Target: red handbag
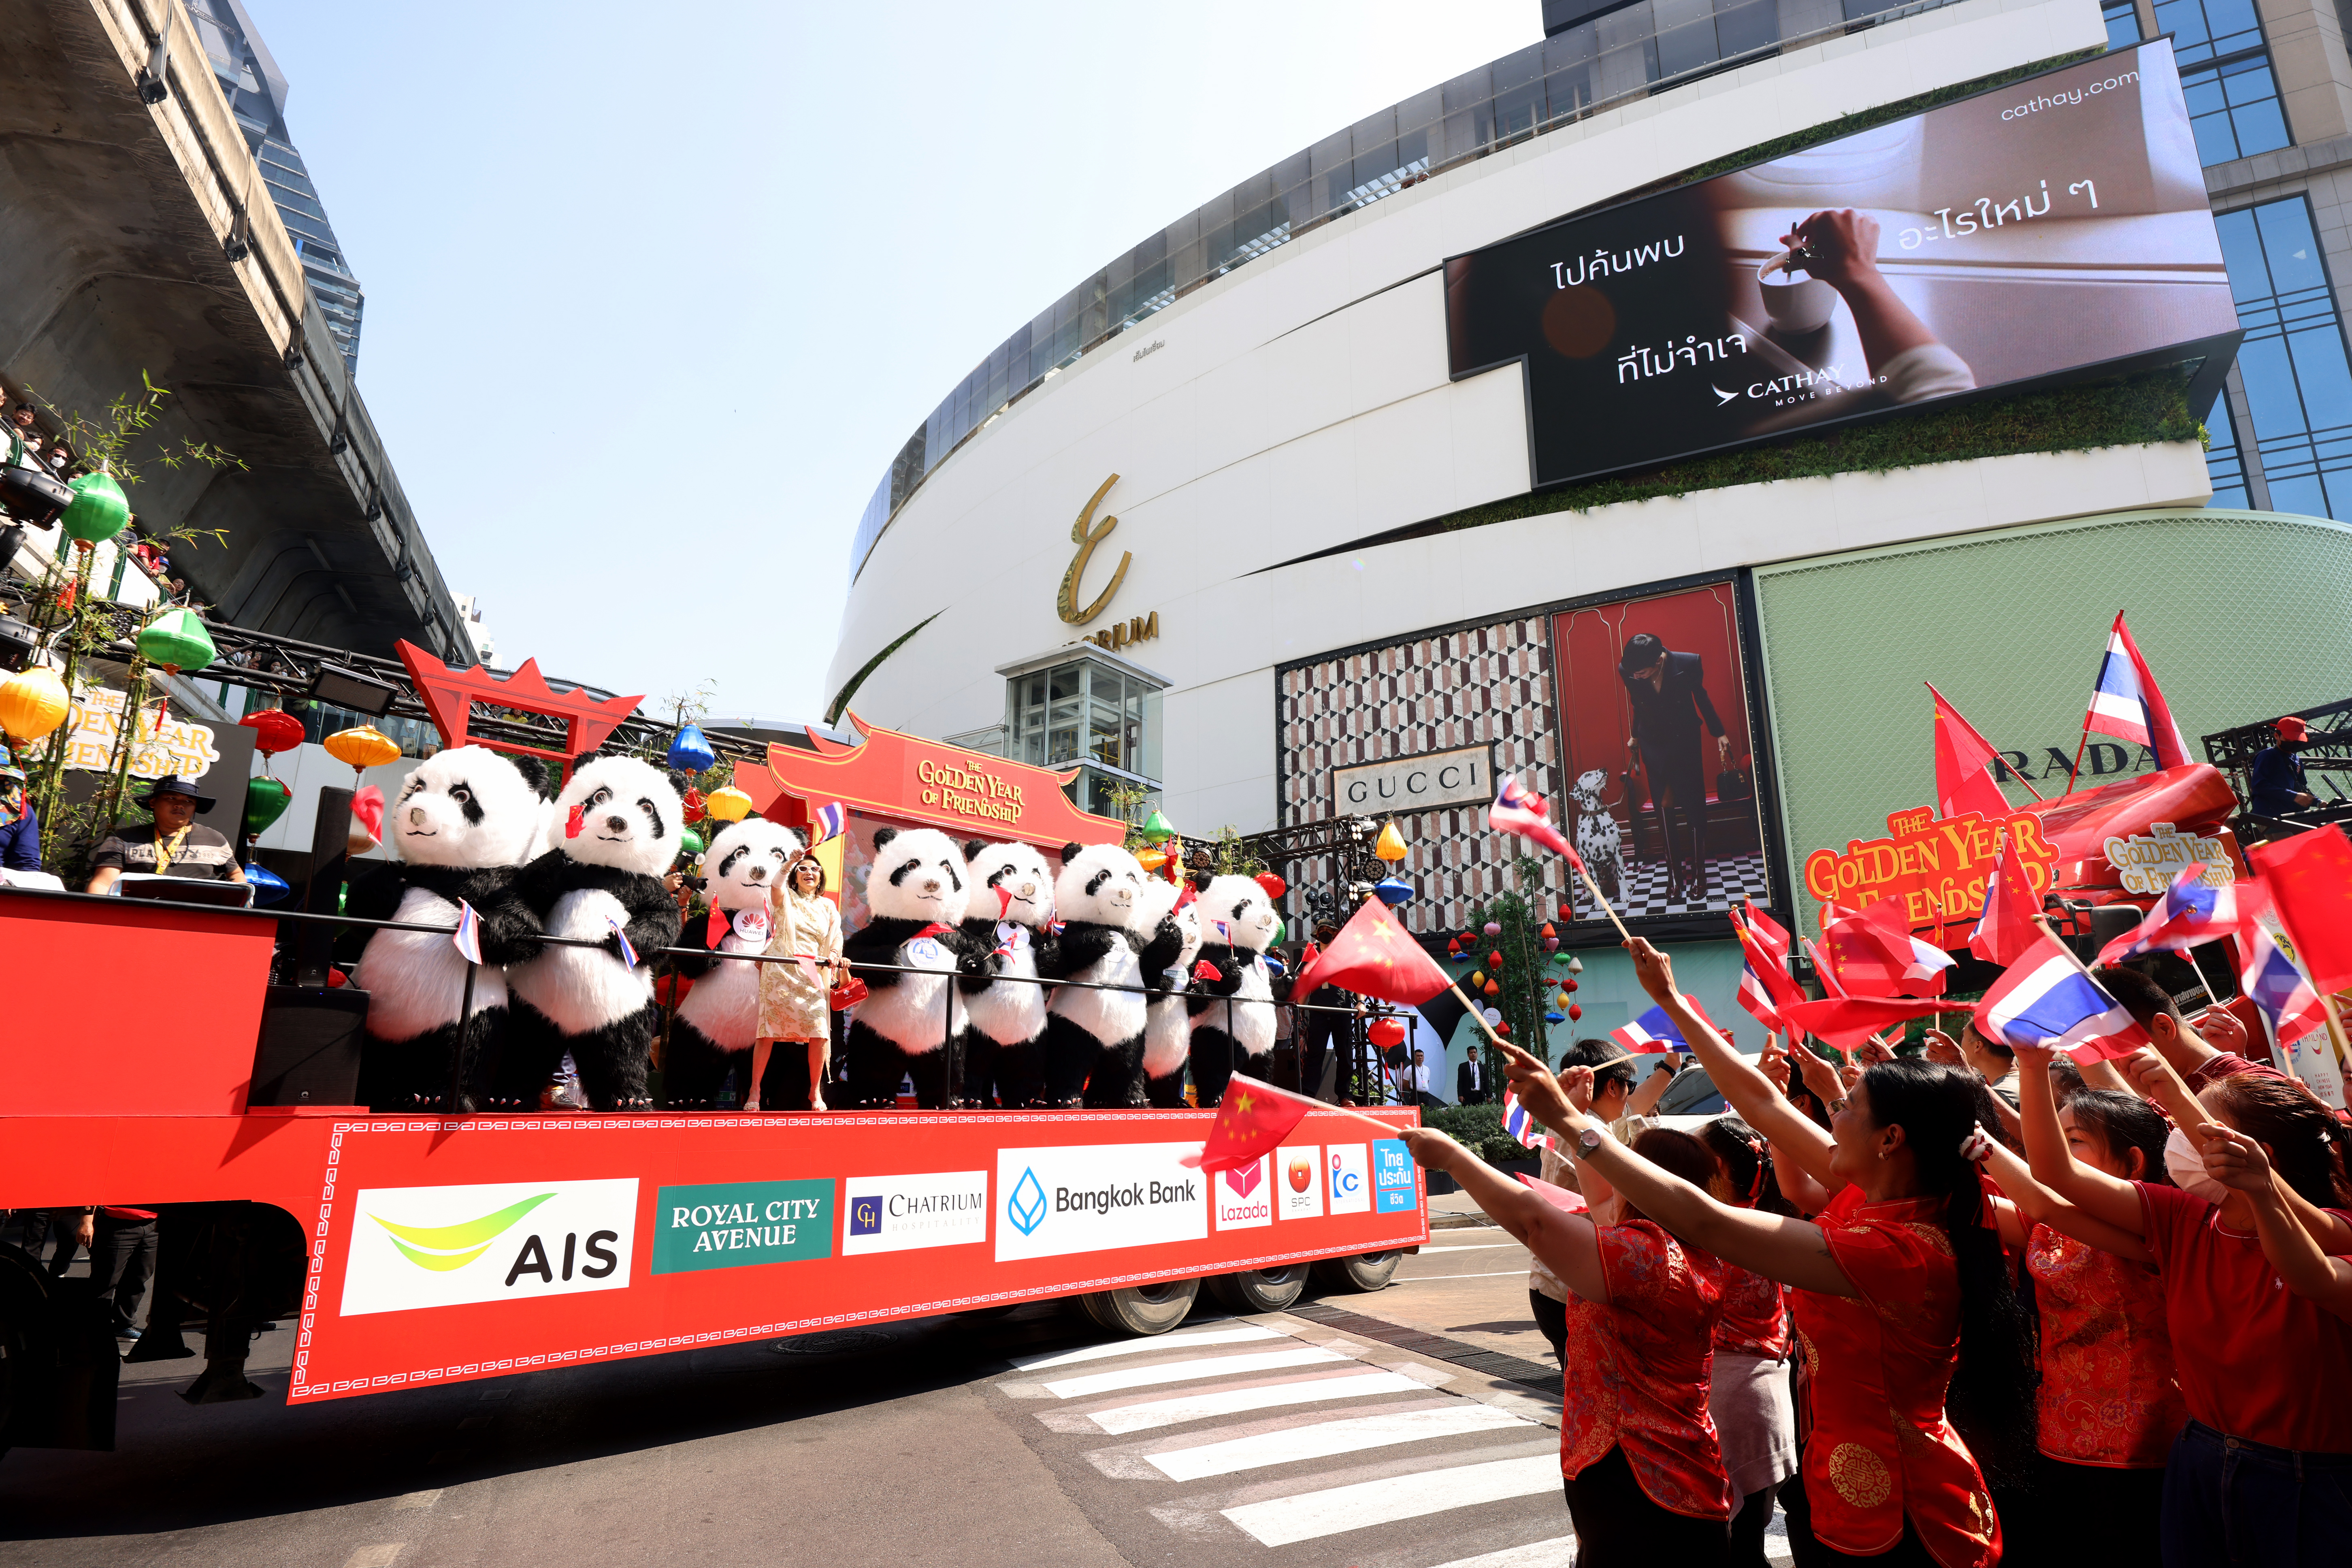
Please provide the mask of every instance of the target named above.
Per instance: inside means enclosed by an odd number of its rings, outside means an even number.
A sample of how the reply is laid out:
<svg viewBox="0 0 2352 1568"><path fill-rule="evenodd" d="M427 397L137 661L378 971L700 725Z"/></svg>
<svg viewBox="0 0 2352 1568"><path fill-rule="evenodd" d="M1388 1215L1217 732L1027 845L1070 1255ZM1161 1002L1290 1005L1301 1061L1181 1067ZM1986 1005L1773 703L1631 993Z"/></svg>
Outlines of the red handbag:
<svg viewBox="0 0 2352 1568"><path fill-rule="evenodd" d="M853 1006L866 999L868 994L868 986L862 981L851 975L828 992L828 1004L831 1010L838 1012Z"/></svg>

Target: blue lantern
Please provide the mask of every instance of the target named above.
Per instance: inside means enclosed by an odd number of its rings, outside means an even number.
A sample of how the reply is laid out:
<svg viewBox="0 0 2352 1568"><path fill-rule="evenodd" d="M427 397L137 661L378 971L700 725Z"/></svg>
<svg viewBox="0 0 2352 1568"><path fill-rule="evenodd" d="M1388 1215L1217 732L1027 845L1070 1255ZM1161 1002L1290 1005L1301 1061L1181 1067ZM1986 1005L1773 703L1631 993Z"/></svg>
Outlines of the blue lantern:
<svg viewBox="0 0 2352 1568"><path fill-rule="evenodd" d="M243 867L244 876L253 889L254 901L258 906L272 906L289 897L292 890L288 883L277 874L257 863L248 863Z"/></svg>
<svg viewBox="0 0 2352 1568"><path fill-rule="evenodd" d="M1400 878L1391 876L1374 885L1373 892L1386 905L1392 908L1410 900L1416 896L1416 890L1410 883Z"/></svg>
<svg viewBox="0 0 2352 1568"><path fill-rule="evenodd" d="M1279 957L1270 953L1264 955L1264 963L1270 975L1275 978L1280 978L1287 973L1286 966Z"/></svg>
<svg viewBox="0 0 2352 1568"><path fill-rule="evenodd" d="M1549 1011L1544 1015L1545 1020L1548 1024L1557 1025L1564 1020L1564 1015L1556 1011Z"/></svg>
<svg viewBox="0 0 2352 1568"><path fill-rule="evenodd" d="M668 767L698 775L716 764L716 754L696 724L687 723L679 729L671 741L666 759Z"/></svg>

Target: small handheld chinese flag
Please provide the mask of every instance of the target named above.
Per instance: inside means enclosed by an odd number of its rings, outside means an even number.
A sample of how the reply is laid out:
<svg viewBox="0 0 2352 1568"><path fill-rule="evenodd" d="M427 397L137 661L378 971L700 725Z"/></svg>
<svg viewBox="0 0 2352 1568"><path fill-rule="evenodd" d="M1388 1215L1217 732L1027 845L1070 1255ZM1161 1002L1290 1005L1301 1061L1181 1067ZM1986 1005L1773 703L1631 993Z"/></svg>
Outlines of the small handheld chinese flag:
<svg viewBox="0 0 2352 1568"><path fill-rule="evenodd" d="M1359 909L1327 948L1303 967L1291 994L1304 997L1325 984L1396 1005L1417 1005L1450 987L1450 979L1399 922L1392 910L1377 900L1370 900Z"/></svg>
<svg viewBox="0 0 2352 1568"><path fill-rule="evenodd" d="M1969 948L1978 958L2007 967L2042 939L2036 921L2042 913L2042 897L2033 889L2015 843L2006 840L1987 881L1982 911L1969 938Z"/></svg>
<svg viewBox="0 0 2352 1568"><path fill-rule="evenodd" d="M1934 704L1934 758L1938 816L1948 818L1972 811L1996 823L2005 817L2011 808L1988 767L1999 756L1993 746L1928 682Z"/></svg>
<svg viewBox="0 0 2352 1568"><path fill-rule="evenodd" d="M1237 1073L1231 1077L1202 1151L1181 1161L1184 1165L1212 1173L1252 1165L1276 1148L1319 1103Z"/></svg>
<svg viewBox="0 0 2352 1568"><path fill-rule="evenodd" d="M2295 956L2320 994L2335 993L2352 984L2352 843L2338 824L2256 846L2246 851L2247 858L2267 885L2273 907L2294 945Z"/></svg>

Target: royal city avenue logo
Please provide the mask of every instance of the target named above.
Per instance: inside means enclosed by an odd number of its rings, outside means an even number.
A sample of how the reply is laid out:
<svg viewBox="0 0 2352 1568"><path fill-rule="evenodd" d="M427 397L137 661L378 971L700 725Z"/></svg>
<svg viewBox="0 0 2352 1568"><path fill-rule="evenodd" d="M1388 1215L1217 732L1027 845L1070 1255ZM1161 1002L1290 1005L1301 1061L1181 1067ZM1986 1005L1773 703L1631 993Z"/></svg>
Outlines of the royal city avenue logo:
<svg viewBox="0 0 2352 1568"><path fill-rule="evenodd" d="M845 1178L843 1202L846 1218L842 1248L844 1256L985 1243L988 1235L989 1173L977 1171Z"/></svg>
<svg viewBox="0 0 2352 1568"><path fill-rule="evenodd" d="M1328 1178L1328 1211L1331 1215L1364 1214L1371 1212L1372 1190L1367 1144L1325 1145L1325 1171Z"/></svg>
<svg viewBox="0 0 2352 1568"><path fill-rule="evenodd" d="M1195 1142L1000 1149L994 1180L998 1199L993 1258L1000 1262L1204 1239L1209 1231L1209 1176L1181 1165L1181 1158L1199 1151Z"/></svg>
<svg viewBox="0 0 2352 1568"><path fill-rule="evenodd" d="M344 1316L625 1289L630 1282L637 1198L635 1178L361 1190L357 1195L340 1312Z"/></svg>

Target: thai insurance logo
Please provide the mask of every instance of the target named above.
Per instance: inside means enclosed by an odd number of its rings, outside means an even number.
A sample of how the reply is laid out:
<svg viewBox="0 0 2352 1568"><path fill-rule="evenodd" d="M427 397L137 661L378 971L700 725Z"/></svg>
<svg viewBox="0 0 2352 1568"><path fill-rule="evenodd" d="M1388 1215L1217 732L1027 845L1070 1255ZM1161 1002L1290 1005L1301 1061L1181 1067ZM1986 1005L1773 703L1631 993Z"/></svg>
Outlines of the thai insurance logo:
<svg viewBox="0 0 2352 1568"><path fill-rule="evenodd" d="M629 1282L638 1184L633 1179L362 1190L357 1195L341 1311L344 1316L625 1288Z"/></svg>

